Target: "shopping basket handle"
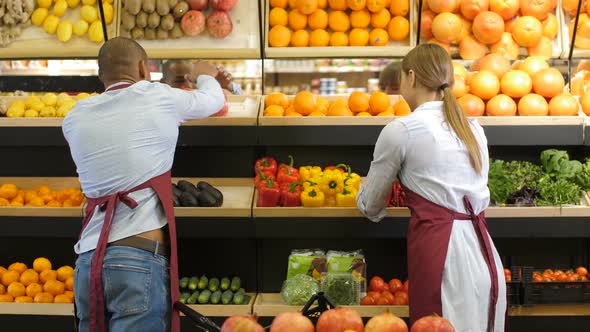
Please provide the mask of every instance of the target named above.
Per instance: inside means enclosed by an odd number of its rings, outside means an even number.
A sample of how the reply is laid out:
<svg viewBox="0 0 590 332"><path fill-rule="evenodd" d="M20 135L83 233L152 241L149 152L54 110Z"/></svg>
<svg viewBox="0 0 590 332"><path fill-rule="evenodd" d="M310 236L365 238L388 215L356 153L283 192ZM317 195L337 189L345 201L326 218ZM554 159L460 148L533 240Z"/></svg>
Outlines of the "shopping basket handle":
<svg viewBox="0 0 590 332"><path fill-rule="evenodd" d="M174 305L175 309L183 313L192 321L199 327L205 331L212 332L220 332L220 327L212 321L206 317L202 315L188 306L178 301Z"/></svg>

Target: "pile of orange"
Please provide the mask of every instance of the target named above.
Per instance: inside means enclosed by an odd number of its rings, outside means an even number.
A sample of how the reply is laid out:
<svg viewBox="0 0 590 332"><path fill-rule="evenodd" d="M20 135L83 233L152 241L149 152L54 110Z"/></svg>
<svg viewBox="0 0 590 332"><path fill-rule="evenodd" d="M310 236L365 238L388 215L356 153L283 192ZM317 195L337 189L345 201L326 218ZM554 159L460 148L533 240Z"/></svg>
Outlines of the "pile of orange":
<svg viewBox="0 0 590 332"><path fill-rule="evenodd" d="M398 42L407 40L410 32L409 13L409 0L270 0L271 9L268 16L269 31L268 38L270 47L305 47L350 46L386 46L390 40Z"/></svg>
<svg viewBox="0 0 590 332"><path fill-rule="evenodd" d="M542 57L530 57L512 67L507 59L497 54L489 54L474 64L472 72L468 72L460 63L454 63L455 69L455 85L453 89L453 93L466 113L471 116L513 116L517 115L526 116L577 116L580 108L577 100L570 94L564 91L565 82L563 76L559 70L551 67Z"/></svg>
<svg viewBox="0 0 590 332"><path fill-rule="evenodd" d="M34 260L32 268L21 262L17 262L13 263L6 268L0 266L0 302L35 303L73 303L74 297L74 269L70 266L63 266L53 271L52 264L50 260L43 257L39 257Z"/></svg>
<svg viewBox="0 0 590 332"><path fill-rule="evenodd" d="M273 93L265 97L265 105L264 116L286 116L290 117L311 116L311 117L322 116L404 116L412 113L409 106L402 98L392 106L390 97L386 94L382 92L374 92L370 96L362 92L353 92L347 99L343 98L339 98L330 102L323 98L315 95L308 91L301 91L290 101L286 95L279 93Z"/></svg>
<svg viewBox="0 0 590 332"><path fill-rule="evenodd" d="M14 184L7 183L0 185L0 208L8 206L15 207L21 207L25 206L30 207L76 207L81 206L85 198L84 194L79 189L73 188L55 191L50 189L47 185L43 185L35 189L23 189L19 188Z"/></svg>
<svg viewBox="0 0 590 332"><path fill-rule="evenodd" d="M588 14L590 7L590 2L584 1L580 10L579 22L578 22L576 39L575 42L575 47L583 49L590 49L590 15ZM570 21L569 26L569 36L570 40L572 39L574 30L575 20L578 4L578 0L562 0L562 6L565 14L567 14L565 17L567 20L569 14Z"/></svg>
<svg viewBox="0 0 590 332"><path fill-rule="evenodd" d="M479 59L489 52L501 54L509 59L516 59L519 55L521 47L527 49L529 56L538 56L551 57L553 52L552 40L557 38L559 26L555 10L558 4L558 0L424 0L421 22L421 38L444 46L450 53L450 45L459 45L459 55L464 59Z"/></svg>

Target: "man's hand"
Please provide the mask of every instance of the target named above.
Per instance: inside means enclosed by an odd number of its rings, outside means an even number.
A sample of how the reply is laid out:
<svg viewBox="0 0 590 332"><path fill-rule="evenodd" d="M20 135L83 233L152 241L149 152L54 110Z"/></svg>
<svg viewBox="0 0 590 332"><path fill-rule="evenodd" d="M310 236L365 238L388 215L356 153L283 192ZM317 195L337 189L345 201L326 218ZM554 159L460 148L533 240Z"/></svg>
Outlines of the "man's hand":
<svg viewBox="0 0 590 332"><path fill-rule="evenodd" d="M218 72L217 76L215 77L221 86L221 87L230 91L233 91L233 85L232 87L233 79L233 78L231 74L225 70L222 66L218 66L217 68Z"/></svg>
<svg viewBox="0 0 590 332"><path fill-rule="evenodd" d="M187 74L184 76L188 86L193 89L197 88L196 87L196 82L199 76L203 75L207 75L215 78L219 73L217 68L213 65L205 61L198 61L193 65L193 69L191 73Z"/></svg>

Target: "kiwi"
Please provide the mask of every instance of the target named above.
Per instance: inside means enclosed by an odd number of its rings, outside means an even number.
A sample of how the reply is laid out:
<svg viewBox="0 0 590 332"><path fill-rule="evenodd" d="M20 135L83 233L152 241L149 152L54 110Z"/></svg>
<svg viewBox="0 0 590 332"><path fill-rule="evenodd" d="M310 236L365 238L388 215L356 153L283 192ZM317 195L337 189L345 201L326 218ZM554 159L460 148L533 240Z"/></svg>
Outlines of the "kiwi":
<svg viewBox="0 0 590 332"><path fill-rule="evenodd" d="M125 3L125 9L129 14L133 15L137 15L141 9L142 7L142 0L126 0Z"/></svg>
<svg viewBox="0 0 590 332"><path fill-rule="evenodd" d="M135 25L140 28L146 28L148 24L148 14L142 11L135 17Z"/></svg>
<svg viewBox="0 0 590 332"><path fill-rule="evenodd" d="M136 27L131 30L131 34L132 38L137 40L142 39L145 37L145 34L143 29L136 26Z"/></svg>
<svg viewBox="0 0 590 332"><path fill-rule="evenodd" d="M160 24L160 16L155 12L154 12L150 14L148 18L148 27L154 29L156 29Z"/></svg>
<svg viewBox="0 0 590 332"><path fill-rule="evenodd" d="M127 11L123 11L123 13L121 15L121 26L122 26L124 30L128 30L128 31L132 30L135 26L136 25L135 21L135 17L128 12Z"/></svg>
<svg viewBox="0 0 590 332"><path fill-rule="evenodd" d="M170 37L174 39L177 39L183 37L183 32L181 28L179 23L175 23L173 28L170 33Z"/></svg>
<svg viewBox="0 0 590 332"><path fill-rule="evenodd" d="M156 0L143 0L143 6L142 4L143 11L144 11L149 14L153 13L155 11L156 7Z"/></svg>
<svg viewBox="0 0 590 332"><path fill-rule="evenodd" d="M174 25L174 17L170 14L169 14L162 17L160 23L160 28L161 28L166 31L169 31L173 29Z"/></svg>
<svg viewBox="0 0 590 332"><path fill-rule="evenodd" d="M170 7L167 0L156 0L156 11L160 16L164 16L170 13Z"/></svg>
<svg viewBox="0 0 590 332"><path fill-rule="evenodd" d="M131 33L130 31L125 29L121 29L120 33L120 37L131 38L132 36L131 37Z"/></svg>
<svg viewBox="0 0 590 332"><path fill-rule="evenodd" d="M172 9L177 5L178 1L179 0L167 0L168 5L170 9Z"/></svg>
<svg viewBox="0 0 590 332"><path fill-rule="evenodd" d="M181 19L184 14L189 10L189 6L187 2L182 1L178 3L177 3L173 10L173 14L175 19Z"/></svg>
<svg viewBox="0 0 590 332"><path fill-rule="evenodd" d="M151 28L146 28L145 31L145 39L149 40L153 40L156 39L156 30Z"/></svg>
<svg viewBox="0 0 590 332"><path fill-rule="evenodd" d="M157 31L156 34L157 39L161 40L168 39L169 37L169 32L165 30L160 27Z"/></svg>

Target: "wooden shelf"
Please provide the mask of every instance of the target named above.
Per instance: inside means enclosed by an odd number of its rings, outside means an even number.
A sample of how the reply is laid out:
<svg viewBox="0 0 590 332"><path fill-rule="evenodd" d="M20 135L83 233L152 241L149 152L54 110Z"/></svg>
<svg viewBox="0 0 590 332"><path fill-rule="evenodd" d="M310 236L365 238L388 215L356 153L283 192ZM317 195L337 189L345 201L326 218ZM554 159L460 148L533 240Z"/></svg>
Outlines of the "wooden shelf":
<svg viewBox="0 0 590 332"><path fill-rule="evenodd" d="M241 96L233 95L228 97L229 107L228 114L223 117L210 117L202 119L188 121L183 124L183 126L256 126L258 121L258 116L261 96Z"/></svg>
<svg viewBox="0 0 590 332"><path fill-rule="evenodd" d="M509 315L512 316L547 316L551 317L560 316L590 316L590 304L578 304L580 305L572 304L570 305L565 304L561 305L538 305L527 307L513 307L509 309Z"/></svg>
<svg viewBox="0 0 590 332"><path fill-rule="evenodd" d="M54 316L73 316L74 310L73 304L44 303L0 303L0 315L31 315Z"/></svg>

